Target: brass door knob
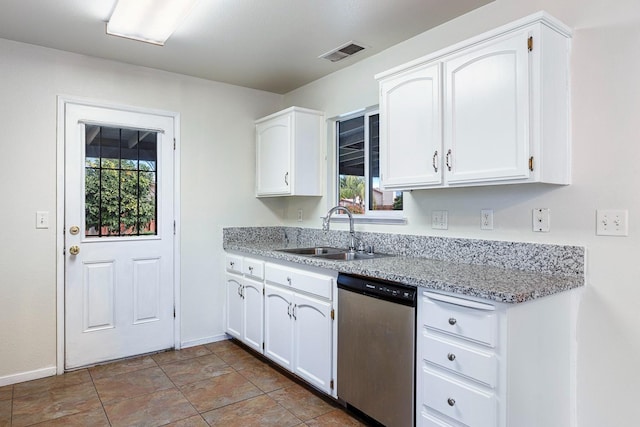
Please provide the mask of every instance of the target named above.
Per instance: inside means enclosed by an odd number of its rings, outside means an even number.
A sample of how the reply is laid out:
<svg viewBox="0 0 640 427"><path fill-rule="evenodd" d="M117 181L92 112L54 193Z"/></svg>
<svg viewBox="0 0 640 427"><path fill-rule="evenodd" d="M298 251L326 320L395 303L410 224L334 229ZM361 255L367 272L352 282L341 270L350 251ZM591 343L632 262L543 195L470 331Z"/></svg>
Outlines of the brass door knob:
<svg viewBox="0 0 640 427"><path fill-rule="evenodd" d="M80 230L78 226L71 226L69 230L70 234L75 235L77 235L78 234Z"/></svg>
<svg viewBox="0 0 640 427"><path fill-rule="evenodd" d="M69 248L69 253L72 255L77 255L80 251L80 250L79 246L75 245Z"/></svg>

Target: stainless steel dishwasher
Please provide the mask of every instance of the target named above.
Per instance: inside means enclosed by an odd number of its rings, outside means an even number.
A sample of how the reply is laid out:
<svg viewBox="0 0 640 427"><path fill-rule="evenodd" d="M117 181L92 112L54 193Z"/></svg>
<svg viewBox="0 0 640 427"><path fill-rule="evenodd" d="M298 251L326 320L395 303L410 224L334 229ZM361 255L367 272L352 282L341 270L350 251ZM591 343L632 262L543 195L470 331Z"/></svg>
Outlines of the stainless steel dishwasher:
<svg viewBox="0 0 640 427"><path fill-rule="evenodd" d="M337 281L338 289L338 375L337 394L347 405L360 411L387 427L414 427L415 375L416 288L390 282L359 276L340 274Z"/></svg>

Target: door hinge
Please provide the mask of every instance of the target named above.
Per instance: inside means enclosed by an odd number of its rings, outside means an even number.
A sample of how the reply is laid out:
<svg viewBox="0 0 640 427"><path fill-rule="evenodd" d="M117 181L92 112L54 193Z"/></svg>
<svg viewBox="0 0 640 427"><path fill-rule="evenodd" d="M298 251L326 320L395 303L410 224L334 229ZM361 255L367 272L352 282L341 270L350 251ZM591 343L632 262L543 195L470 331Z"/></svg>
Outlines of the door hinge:
<svg viewBox="0 0 640 427"><path fill-rule="evenodd" d="M265 344L263 341L262 346L263 351L265 348Z"/></svg>
<svg viewBox="0 0 640 427"><path fill-rule="evenodd" d="M332 389L333 391L334 387L334 381L333 378L330 382L330 389Z"/></svg>
<svg viewBox="0 0 640 427"><path fill-rule="evenodd" d="M175 151L176 147L176 140L177 139L173 138L173 148Z"/></svg>
<svg viewBox="0 0 640 427"><path fill-rule="evenodd" d="M173 317L176 318L176 310L174 305L173 312Z"/></svg>
<svg viewBox="0 0 640 427"><path fill-rule="evenodd" d="M265 288L263 288L262 291L263 295L267 294L265 292Z"/></svg>
<svg viewBox="0 0 640 427"><path fill-rule="evenodd" d="M331 319L334 320L335 320L335 309L332 309L331 312Z"/></svg>
<svg viewBox="0 0 640 427"><path fill-rule="evenodd" d="M173 233L175 236L176 232L176 222L174 219L173 224Z"/></svg>
<svg viewBox="0 0 640 427"><path fill-rule="evenodd" d="M533 38L534 37L530 36L527 41L527 45L528 51L532 51L533 49Z"/></svg>
<svg viewBox="0 0 640 427"><path fill-rule="evenodd" d="M529 159L529 170L533 172L534 170L534 158L532 155Z"/></svg>

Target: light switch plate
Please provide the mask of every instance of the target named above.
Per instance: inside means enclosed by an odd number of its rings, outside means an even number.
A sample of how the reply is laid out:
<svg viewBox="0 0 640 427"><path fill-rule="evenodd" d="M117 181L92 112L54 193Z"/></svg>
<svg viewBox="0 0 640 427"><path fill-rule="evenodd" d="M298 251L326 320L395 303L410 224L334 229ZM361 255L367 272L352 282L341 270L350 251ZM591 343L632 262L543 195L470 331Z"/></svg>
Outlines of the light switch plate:
<svg viewBox="0 0 640 427"><path fill-rule="evenodd" d="M628 210L624 210L598 209L596 212L596 235L619 236L628 236Z"/></svg>
<svg viewBox="0 0 640 427"><path fill-rule="evenodd" d="M49 227L49 212L47 211L37 211L36 214L36 228L39 229L48 229Z"/></svg>

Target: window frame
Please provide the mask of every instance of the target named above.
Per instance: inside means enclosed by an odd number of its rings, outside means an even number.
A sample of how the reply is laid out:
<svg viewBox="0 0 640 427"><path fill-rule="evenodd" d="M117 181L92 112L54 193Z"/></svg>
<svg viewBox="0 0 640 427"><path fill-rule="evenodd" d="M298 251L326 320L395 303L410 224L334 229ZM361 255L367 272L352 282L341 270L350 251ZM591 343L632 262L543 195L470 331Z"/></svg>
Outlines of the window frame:
<svg viewBox="0 0 640 427"><path fill-rule="evenodd" d="M340 178L339 171L339 131L338 133L339 122L349 120L361 116L365 118L364 126L365 140L364 154L365 170L365 214L353 214L354 222L360 223L401 224L406 224L405 207L403 202L403 210L369 210L370 184L370 164L369 117L380 113L378 105L339 115L330 120L331 132L330 145L330 151L331 155L327 157L329 161L328 188L331 192L327 196L329 209L339 204L339 182ZM332 216L331 221L340 222L348 222L348 217L346 214L337 212Z"/></svg>

